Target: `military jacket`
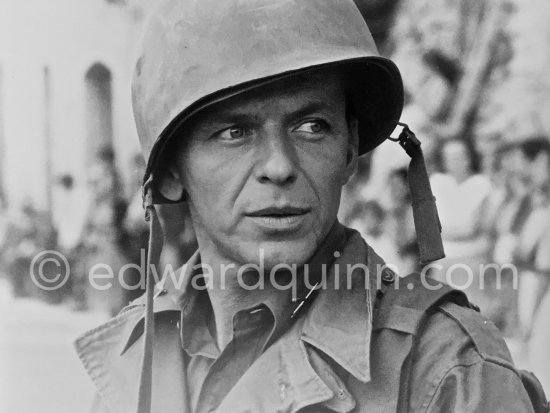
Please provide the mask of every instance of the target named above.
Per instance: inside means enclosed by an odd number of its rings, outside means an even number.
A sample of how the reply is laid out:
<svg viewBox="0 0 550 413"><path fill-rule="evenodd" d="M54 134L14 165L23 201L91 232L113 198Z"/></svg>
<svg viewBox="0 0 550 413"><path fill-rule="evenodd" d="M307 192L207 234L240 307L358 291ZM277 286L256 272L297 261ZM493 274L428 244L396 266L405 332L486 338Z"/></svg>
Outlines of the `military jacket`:
<svg viewBox="0 0 550 413"><path fill-rule="evenodd" d="M346 245L336 265L361 264L368 268L369 284L365 282L365 270L353 272L351 288L322 288L304 314L254 362L218 406L215 412L278 412L282 413L331 412L351 412L360 413L405 411L414 412L533 412L531 403L504 342L494 325L460 300L438 300L438 295L423 287L419 275L396 280L387 270L373 285L372 275L378 273L383 262L356 232L348 231ZM144 300L137 299L112 320L82 336L76 343L77 353L99 392L95 412L134 413L136 409L143 335ZM160 413L192 413L186 391L185 361L178 322L181 310L181 298L186 290L167 283L153 303L156 321L153 370L152 411ZM341 283L348 283L347 277L342 277Z"/></svg>

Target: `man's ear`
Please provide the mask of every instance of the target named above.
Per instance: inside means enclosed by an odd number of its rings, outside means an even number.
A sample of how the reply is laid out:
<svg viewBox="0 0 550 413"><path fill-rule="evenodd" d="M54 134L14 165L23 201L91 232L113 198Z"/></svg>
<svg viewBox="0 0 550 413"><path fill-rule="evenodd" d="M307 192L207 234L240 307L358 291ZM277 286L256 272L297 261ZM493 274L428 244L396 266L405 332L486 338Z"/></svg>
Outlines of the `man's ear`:
<svg viewBox="0 0 550 413"><path fill-rule="evenodd" d="M358 126L358 120L353 116L348 122L348 130L349 136L347 148L346 159L346 169L343 180L342 185L346 184L353 174L356 172L358 160L358 147L359 143Z"/></svg>
<svg viewBox="0 0 550 413"><path fill-rule="evenodd" d="M184 191L184 187L183 182L179 173L171 168L163 170L160 181L160 183L157 188L162 195L169 200L174 201L178 201L182 199Z"/></svg>

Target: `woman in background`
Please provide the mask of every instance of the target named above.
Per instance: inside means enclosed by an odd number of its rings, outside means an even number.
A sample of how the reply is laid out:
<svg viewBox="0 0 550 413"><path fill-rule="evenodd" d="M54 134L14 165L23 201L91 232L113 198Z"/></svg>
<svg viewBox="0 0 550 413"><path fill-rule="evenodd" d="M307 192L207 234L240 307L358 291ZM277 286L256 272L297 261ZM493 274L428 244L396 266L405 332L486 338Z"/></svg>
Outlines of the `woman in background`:
<svg viewBox="0 0 550 413"><path fill-rule="evenodd" d="M431 184L437 202L440 219L443 228L442 233L446 256L444 260L438 262L432 276L457 288L465 290L472 302L480 307L485 315L491 318L495 305L494 290L491 286L489 271L480 271L488 261L490 244L485 225L487 202L492 190L492 185L488 177L477 173L478 156L464 140L455 139L443 142L441 149L442 172L431 176Z"/></svg>
<svg viewBox="0 0 550 413"><path fill-rule="evenodd" d="M525 172L527 179L526 187L527 187L531 198L532 208L520 233L518 243L514 255L515 261L520 271L519 310L520 324L524 341L530 337L534 321L539 313L540 306L550 287L550 193L550 139L543 136L530 138L523 142L520 147L526 162Z"/></svg>

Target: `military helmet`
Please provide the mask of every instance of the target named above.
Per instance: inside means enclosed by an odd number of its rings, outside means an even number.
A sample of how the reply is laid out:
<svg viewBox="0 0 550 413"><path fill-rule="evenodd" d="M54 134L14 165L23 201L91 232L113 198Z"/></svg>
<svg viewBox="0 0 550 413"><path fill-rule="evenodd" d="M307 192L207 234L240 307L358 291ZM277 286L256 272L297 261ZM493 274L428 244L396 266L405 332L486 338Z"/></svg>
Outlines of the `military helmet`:
<svg viewBox="0 0 550 413"><path fill-rule="evenodd" d="M356 78L352 92L355 104L354 112L358 119L360 141L358 154L364 154L377 146L389 136L399 121L403 105L403 84L397 67L390 60L380 57L370 32L361 14L352 0L164 0L150 19L144 38L142 51L136 65L132 88L134 113L141 146L147 165L144 181L153 182L153 203L170 202L154 190L154 174L162 164L163 152L171 138L185 139L176 133L185 121L208 106L243 92L289 76L332 66L344 65L352 68Z"/></svg>

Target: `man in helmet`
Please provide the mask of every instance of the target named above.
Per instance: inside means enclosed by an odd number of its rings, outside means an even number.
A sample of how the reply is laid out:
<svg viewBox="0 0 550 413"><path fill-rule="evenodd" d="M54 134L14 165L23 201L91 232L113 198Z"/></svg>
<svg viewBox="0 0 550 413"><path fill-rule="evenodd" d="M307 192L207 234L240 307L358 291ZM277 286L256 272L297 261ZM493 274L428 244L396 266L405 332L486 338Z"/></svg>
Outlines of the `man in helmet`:
<svg viewBox="0 0 550 413"><path fill-rule="evenodd" d="M147 295L130 304L117 318L78 339L77 351L98 389L101 404L108 412L273 412L488 411L532 412L532 407L505 346L494 327L468 306L466 297L445 287L433 291L423 288L418 277L407 277L407 289L398 288L395 277L359 234L338 224L337 215L342 187L354 172L358 156L372 150L391 133L399 119L403 103L402 79L393 63L379 57L367 27L352 0L227 0L175 1L164 1L150 24L134 78L134 109L142 148L148 161L144 187L144 201L152 229L149 264L155 265L160 239L155 205L180 202L189 209L199 249L182 270L166 277L153 292L153 271L149 271Z"/></svg>

